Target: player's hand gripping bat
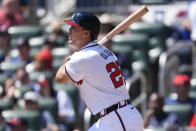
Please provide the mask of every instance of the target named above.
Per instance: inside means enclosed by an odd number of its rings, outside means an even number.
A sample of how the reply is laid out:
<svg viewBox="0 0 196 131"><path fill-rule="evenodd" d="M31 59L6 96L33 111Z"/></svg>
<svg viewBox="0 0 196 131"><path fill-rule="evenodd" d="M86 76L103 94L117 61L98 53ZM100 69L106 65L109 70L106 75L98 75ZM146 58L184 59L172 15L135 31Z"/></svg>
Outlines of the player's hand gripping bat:
<svg viewBox="0 0 196 131"><path fill-rule="evenodd" d="M98 44L102 44L101 45L108 41L109 40L114 36L125 30L127 28L133 23L137 21L144 15L148 12L148 10L146 6L144 5L141 7L132 14L130 15L126 18L118 25L104 37L100 40L99 39Z"/></svg>

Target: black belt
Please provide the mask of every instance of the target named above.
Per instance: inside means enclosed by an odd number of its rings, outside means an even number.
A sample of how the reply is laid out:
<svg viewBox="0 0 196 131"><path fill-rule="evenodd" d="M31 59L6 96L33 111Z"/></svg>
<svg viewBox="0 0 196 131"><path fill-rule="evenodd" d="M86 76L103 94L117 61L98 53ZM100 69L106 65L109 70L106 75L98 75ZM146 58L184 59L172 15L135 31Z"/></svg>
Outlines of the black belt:
<svg viewBox="0 0 196 131"><path fill-rule="evenodd" d="M118 103L111 106L103 110L105 112L101 113L103 112L96 113L98 114L96 116L100 118L103 117L113 111L120 108L127 106L129 103L130 105L130 101L128 100L124 100L124 104L121 105L121 102L118 102Z"/></svg>

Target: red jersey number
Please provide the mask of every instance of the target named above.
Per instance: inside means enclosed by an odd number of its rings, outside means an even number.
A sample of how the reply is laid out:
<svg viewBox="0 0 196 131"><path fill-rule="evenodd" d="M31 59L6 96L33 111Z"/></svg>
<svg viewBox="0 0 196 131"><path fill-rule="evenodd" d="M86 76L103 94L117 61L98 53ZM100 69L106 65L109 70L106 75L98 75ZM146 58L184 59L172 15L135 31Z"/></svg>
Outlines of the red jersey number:
<svg viewBox="0 0 196 131"><path fill-rule="evenodd" d="M124 83L123 77L123 73L121 69L120 70L120 65L118 61L114 62L112 62L106 65L106 69L108 73L112 73L110 75L110 77L113 83L115 88L117 88L123 85L124 84L123 81Z"/></svg>

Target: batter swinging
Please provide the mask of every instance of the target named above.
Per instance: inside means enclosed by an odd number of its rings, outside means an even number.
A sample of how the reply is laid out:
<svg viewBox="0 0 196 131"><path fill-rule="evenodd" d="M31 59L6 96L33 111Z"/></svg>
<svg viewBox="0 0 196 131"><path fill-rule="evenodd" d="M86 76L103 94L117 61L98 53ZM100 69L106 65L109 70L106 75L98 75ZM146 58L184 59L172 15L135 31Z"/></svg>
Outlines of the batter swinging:
<svg viewBox="0 0 196 131"><path fill-rule="evenodd" d="M94 15L90 13L86 12L79 11L74 14L71 20L64 21L71 26L68 31L70 44L78 49L58 70L56 74L56 81L60 83L66 82L70 80L74 81L78 84L81 95L90 111L91 111L93 115L98 115L99 119L88 131L143 131L143 122L142 118L140 114L136 108L130 104L128 90L127 92L125 81L123 77L123 73L121 69L118 61L115 55L109 50L105 47L96 43L94 40L96 40L98 36L101 26L99 19Z"/></svg>

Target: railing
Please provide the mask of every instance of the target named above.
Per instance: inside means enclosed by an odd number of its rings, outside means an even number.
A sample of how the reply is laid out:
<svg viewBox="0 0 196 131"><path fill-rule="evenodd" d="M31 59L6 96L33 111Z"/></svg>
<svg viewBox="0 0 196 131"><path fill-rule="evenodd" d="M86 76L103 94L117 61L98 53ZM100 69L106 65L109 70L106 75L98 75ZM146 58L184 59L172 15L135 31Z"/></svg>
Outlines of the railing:
<svg viewBox="0 0 196 131"><path fill-rule="evenodd" d="M170 57L173 55L178 51L183 48L188 47L190 47L192 50L192 65L184 66L182 67L188 70L192 71L192 77L195 78L196 78L196 47L192 42L188 41L180 41L174 45L166 51L164 52L160 55L159 64L159 93L163 95L163 96L167 96L168 94L167 90L168 90L169 86L165 86L168 84L168 80L167 82L166 80L169 76L171 74L167 75L167 70L171 67L172 67L172 63L168 69L167 63L168 65L168 62L173 62L170 60L174 57ZM173 64L175 64L174 61ZM180 66L179 67L180 69Z"/></svg>
<svg viewBox="0 0 196 131"><path fill-rule="evenodd" d="M141 86L137 88L139 89L140 87L140 93L136 98L132 100L132 105L136 106L138 106L136 107L141 106L141 112L143 116L146 110L147 102L147 79L144 73L140 72L135 72L137 73L134 73L131 77L126 80L126 83L129 93L131 88L132 88L132 84L138 81L138 79L141 83Z"/></svg>

